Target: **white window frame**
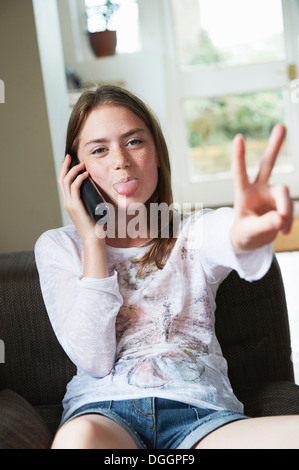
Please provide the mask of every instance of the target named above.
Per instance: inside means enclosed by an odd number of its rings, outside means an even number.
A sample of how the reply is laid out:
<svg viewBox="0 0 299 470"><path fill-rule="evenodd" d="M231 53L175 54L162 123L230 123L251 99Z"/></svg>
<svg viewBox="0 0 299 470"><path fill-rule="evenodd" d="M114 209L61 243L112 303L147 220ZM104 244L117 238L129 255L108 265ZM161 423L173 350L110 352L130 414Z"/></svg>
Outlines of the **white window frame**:
<svg viewBox="0 0 299 470"><path fill-rule="evenodd" d="M78 0L46 0L33 0L37 26L37 30L48 108L56 171L59 173L64 149L64 141L67 122L71 109L67 92L64 68L66 49L68 54L67 66L75 65L74 70L79 73L87 68L89 79L92 75L102 81L122 81L148 103L158 115L169 146L172 163L174 198L179 204L200 202L209 207L233 204L233 192L232 179L226 175L215 175L199 180L192 175L186 132L181 107L182 100L189 97L216 95L210 86L214 80L219 95L238 92L246 93L270 88L268 82L272 80L272 88L285 85L296 99L296 103L292 105L293 128L298 129L299 115L299 80L294 80L295 89L288 78L284 61L267 64L266 68L264 64L227 68L215 67L212 75L202 69L179 70L175 51L170 0L138 0L141 26L140 30L142 47L141 52L100 59L95 58L90 51L87 39L76 26L80 20L79 10L73 9L62 16L61 8L66 8ZM288 62L296 64L299 74L299 60L297 34L299 30L299 0L283 0L286 13L291 27L286 30L288 49ZM273 176L273 183L285 183L290 187L292 198L299 198L299 132L290 132L292 139L292 153L296 167L294 173ZM247 74L251 74L250 86L246 87ZM49 27L51 31L51 41L49 41ZM62 206L62 213L65 218L65 212Z"/></svg>
<svg viewBox="0 0 299 470"><path fill-rule="evenodd" d="M185 99L198 97L207 98L232 94L239 94L286 88L291 96L293 91L292 84L288 76L288 64L295 64L299 72L298 36L299 28L299 0L282 0L285 28L285 35L287 60L238 66L228 66L214 65L196 67L182 68L178 65L178 58L175 50L171 0L166 0L161 3L165 25L166 61L167 102L168 128L173 160L173 182L176 200L181 203L185 202L202 203L206 206L220 206L233 203L233 188L231 174L221 173L214 175L197 176L193 174L181 104ZM299 104L290 103L291 127L288 131L288 140L291 156L293 160L294 171L287 173L277 173L270 178L274 184L286 184L290 189L292 197L299 198L299 133L295 131L299 126Z"/></svg>
<svg viewBox="0 0 299 470"><path fill-rule="evenodd" d="M85 81L111 82L120 83L136 93L150 105L159 117L163 126L167 127L166 120L164 57L164 43L163 24L161 14L161 0L138 0L140 24L140 34L141 50L136 52L116 54L115 56L100 58L95 57L91 51L85 30L84 17L85 6L83 0L57 0L59 15L62 24L61 31L66 63Z"/></svg>

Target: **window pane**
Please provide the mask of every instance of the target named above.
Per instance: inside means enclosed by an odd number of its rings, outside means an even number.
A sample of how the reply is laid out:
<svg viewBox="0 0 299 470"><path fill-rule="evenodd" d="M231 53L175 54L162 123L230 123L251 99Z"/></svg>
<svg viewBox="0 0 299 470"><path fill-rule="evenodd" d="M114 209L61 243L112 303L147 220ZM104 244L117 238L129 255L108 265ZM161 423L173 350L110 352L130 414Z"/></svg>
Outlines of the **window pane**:
<svg viewBox="0 0 299 470"><path fill-rule="evenodd" d="M89 32L102 31L108 29L117 31L117 53L136 52L140 49L139 32L139 13L137 0L117 0L110 2L119 6L111 17L111 18L106 25L102 12L106 12L105 5L107 0L84 0L87 14L88 30Z"/></svg>
<svg viewBox="0 0 299 470"><path fill-rule="evenodd" d="M172 0L172 5L175 30L175 36L180 64L184 66L222 63L226 65L238 65L284 59L285 53L283 26L283 20L281 0Z"/></svg>
<svg viewBox="0 0 299 470"><path fill-rule="evenodd" d="M246 144L247 150L246 157L248 170L256 170L272 128L277 122L288 125L286 112L288 100L288 93L283 90L275 91L266 91L252 94L228 96L209 99L189 99L184 102L184 111L191 157L194 173L197 176L227 172L231 172L232 154L232 141L236 134L241 133L246 137ZM285 143L275 166L282 171L290 169L291 161L287 151L287 143Z"/></svg>

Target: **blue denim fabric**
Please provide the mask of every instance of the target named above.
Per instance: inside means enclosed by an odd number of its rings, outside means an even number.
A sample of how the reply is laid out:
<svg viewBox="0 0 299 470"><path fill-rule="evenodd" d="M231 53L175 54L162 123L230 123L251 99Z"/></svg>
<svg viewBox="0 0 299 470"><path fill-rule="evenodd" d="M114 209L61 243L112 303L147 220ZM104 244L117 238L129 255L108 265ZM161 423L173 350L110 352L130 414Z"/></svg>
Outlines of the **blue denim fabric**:
<svg viewBox="0 0 299 470"><path fill-rule="evenodd" d="M203 409L175 401L161 398L150 397L140 399L113 401L107 401L88 404L81 407L73 413L69 420L82 415L89 414L100 414L112 419L123 427L131 436L134 440L138 448L144 449L190 449L208 434L227 423L242 419L248 418L241 414L231 411L220 411L209 409Z"/></svg>

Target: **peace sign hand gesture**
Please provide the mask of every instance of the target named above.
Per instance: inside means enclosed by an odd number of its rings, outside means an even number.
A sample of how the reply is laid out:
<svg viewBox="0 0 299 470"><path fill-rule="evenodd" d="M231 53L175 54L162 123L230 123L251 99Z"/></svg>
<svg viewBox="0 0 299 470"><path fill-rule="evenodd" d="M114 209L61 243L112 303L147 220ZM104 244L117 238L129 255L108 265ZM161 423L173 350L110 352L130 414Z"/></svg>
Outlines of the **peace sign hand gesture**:
<svg viewBox="0 0 299 470"><path fill-rule="evenodd" d="M279 124L275 126L269 139L267 147L261 159L259 171L255 181L250 183L247 175L245 159L245 139L240 135L236 136L233 143L233 173L235 198L234 196L235 219L231 232L231 240L233 245L236 250L246 250L255 249L272 242L280 230L285 234L289 232L291 228L293 217L293 204L289 194L288 188L284 186L269 186L269 179L279 151L285 136L285 127Z"/></svg>

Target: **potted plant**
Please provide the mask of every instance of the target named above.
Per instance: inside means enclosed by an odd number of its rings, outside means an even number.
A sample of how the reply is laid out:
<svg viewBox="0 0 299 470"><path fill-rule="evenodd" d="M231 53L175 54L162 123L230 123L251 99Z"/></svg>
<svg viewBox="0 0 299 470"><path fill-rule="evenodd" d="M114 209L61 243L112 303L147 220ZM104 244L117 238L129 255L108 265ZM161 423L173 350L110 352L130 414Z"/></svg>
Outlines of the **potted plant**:
<svg viewBox="0 0 299 470"><path fill-rule="evenodd" d="M88 21L88 34L91 47L97 57L102 57L114 55L116 47L117 41L116 31L109 28L111 20L118 9L120 5L110 0L106 0L104 3L87 9Z"/></svg>

